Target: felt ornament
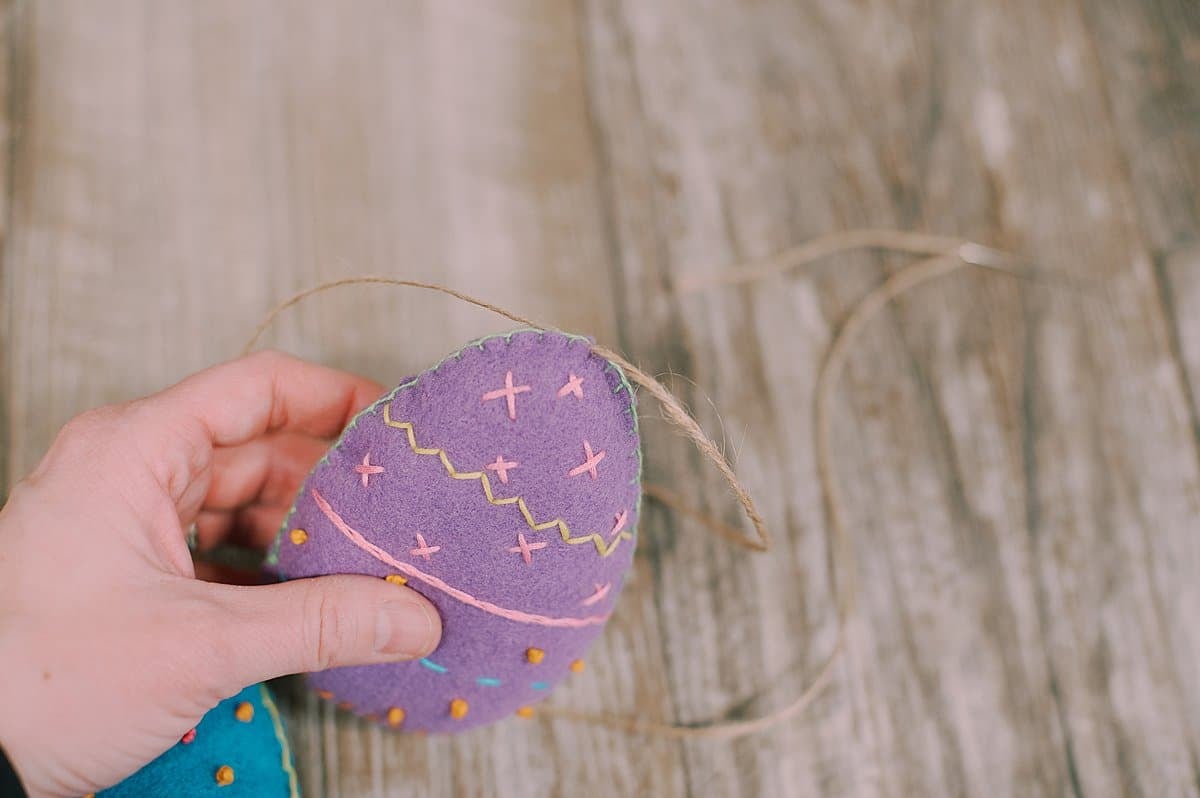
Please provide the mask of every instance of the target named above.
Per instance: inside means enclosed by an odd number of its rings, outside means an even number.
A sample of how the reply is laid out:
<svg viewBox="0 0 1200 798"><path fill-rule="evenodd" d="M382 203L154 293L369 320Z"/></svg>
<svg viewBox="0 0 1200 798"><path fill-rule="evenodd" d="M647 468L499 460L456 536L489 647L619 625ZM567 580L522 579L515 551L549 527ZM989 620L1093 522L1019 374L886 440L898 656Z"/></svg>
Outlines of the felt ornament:
<svg viewBox="0 0 1200 798"><path fill-rule="evenodd" d="M458 731L507 717L541 700L561 679L581 670L587 649L612 613L635 549L641 492L641 454L633 390L622 369L594 352L589 339L531 328L474 342L420 375L407 380L357 416L306 480L269 559L283 579L338 573L365 573L410 586L431 600L442 617L444 634L438 650L418 661L334 669L309 676L311 686L327 699L387 726L430 732Z"/></svg>
<svg viewBox="0 0 1200 798"><path fill-rule="evenodd" d="M297 798L300 794L291 754L280 715L266 685L247 687L237 695L221 702L210 711L169 750L120 783L97 794L98 798L144 798L148 796L214 796L221 798L248 796L255 798Z"/></svg>

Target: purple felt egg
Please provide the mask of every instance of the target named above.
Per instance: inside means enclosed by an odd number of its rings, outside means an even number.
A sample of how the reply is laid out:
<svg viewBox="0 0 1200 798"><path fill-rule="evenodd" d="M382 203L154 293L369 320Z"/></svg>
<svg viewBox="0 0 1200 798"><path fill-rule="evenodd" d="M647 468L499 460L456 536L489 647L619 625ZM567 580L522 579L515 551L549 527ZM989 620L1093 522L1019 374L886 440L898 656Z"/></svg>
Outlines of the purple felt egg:
<svg viewBox="0 0 1200 798"><path fill-rule="evenodd" d="M358 416L308 477L268 559L283 579L356 572L404 582L430 599L443 617L443 639L437 650L421 661L335 669L309 675L311 686L327 698L387 725L413 731L452 732L501 719L544 698L555 684L582 667L584 654L611 614L633 556L641 493L641 454L633 392L621 368L595 353L587 339L548 331L524 330L472 343L428 371L407 380Z"/></svg>

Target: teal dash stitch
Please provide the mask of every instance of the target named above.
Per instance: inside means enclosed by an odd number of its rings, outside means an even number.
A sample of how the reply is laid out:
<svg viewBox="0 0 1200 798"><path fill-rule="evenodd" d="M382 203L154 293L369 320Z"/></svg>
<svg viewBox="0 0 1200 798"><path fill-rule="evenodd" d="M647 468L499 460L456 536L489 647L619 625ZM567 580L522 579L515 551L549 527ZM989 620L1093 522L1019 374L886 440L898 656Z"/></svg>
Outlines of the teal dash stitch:
<svg viewBox="0 0 1200 798"><path fill-rule="evenodd" d="M545 682L539 681L531 684L532 689L539 690L546 690L550 686Z"/></svg>
<svg viewBox="0 0 1200 798"><path fill-rule="evenodd" d="M446 673L449 669L432 661L427 658L421 658L419 661L422 666L439 673Z"/></svg>
<svg viewBox="0 0 1200 798"><path fill-rule="evenodd" d="M500 686L502 683L500 679L489 677L478 677L476 680L477 684L483 686Z"/></svg>

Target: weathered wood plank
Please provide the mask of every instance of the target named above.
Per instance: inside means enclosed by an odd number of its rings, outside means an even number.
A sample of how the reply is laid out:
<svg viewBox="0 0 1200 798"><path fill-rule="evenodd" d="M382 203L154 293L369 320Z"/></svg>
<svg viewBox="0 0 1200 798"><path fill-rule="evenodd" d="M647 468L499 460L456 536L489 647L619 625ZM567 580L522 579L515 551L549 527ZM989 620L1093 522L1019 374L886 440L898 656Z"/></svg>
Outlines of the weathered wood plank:
<svg viewBox="0 0 1200 798"><path fill-rule="evenodd" d="M236 351L264 308L288 292L343 273L378 273L448 282L549 322L598 335L671 380L711 430L722 430L780 540L770 556L748 556L651 507L631 588L585 675L554 697L559 704L688 721L706 719L739 702L756 715L802 690L835 640L824 523L812 454L810 408L822 353L854 301L904 260L862 252L756 287L685 297L674 292L680 278L769 253L829 230L866 226L922 228L987 240L1084 279L1085 289L966 273L907 296L867 330L840 388L834 431L863 594L834 684L804 717L764 737L732 744L648 742L571 724L516 723L452 739L395 738L321 705L294 682L282 685L303 782L310 795L524 794L909 795L1196 795L1200 702L1197 695L1200 472L1200 271L1196 249L1200 11L1184 0L1118 4L1016 0L1008 4L757 0L753 3L347 3L206 3L122 1L103 7L50 1L25 5L10 52L15 139L3 288L9 474L27 472L62 422L83 408L144 393ZM283 348L394 382L467 339L504 325L475 311L413 294L350 290L295 310L271 336ZM720 480L643 404L648 473L733 521L737 513Z"/></svg>
<svg viewBox="0 0 1200 798"><path fill-rule="evenodd" d="M1171 328L1176 355L1189 378L1192 423L1200 452L1200 404L1196 403L1200 379L1195 321L1200 314L1197 249L1200 233L1200 91L1200 14L1194 4L1159 0L1134 4L1085 3L1084 13L1095 44L1092 52L1105 78L1107 98L1124 159L1126 176L1135 201L1138 219L1151 251L1164 312Z"/></svg>
<svg viewBox="0 0 1200 798"><path fill-rule="evenodd" d="M1180 421L1188 404L1181 382L1151 365L1170 358L1166 329L1097 64L1069 55L1091 45L1078 10L1065 4L974 5L944 14L896 5L766 3L752 5L626 4L619 13L596 3L594 68L622 91L596 92L607 127L623 272L657 277L764 254L830 227L915 225L976 236L1029 251L1042 262L1111 283L1097 299L964 277L910 299L864 345L846 382L842 477L863 503L854 510L866 595L837 702L819 725L840 737L833 772L854 775L831 794L1035 794L1190 791L1197 719L1181 695L1192 647L1184 619L1163 616L1163 603L1194 611L1187 571L1195 568L1196 469ZM848 297L874 275L846 260L821 272L653 315L650 326L675 332L697 353L690 371L740 433L742 467L793 536L810 541L823 524L811 485L807 415L818 354ZM748 746L731 762L704 750L689 752L689 783L752 794L770 769ZM694 635L692 596L729 575L729 563L663 576L667 593L690 601L664 602L662 612ZM677 671L674 680L698 704L729 689L734 664L708 652L702 673ZM812 656L812 629L750 643L772 662ZM753 580L762 593L733 611L739 617L780 614L782 573ZM780 735L780 749L814 751L813 728ZM659 308L639 290L628 297L640 319ZM786 782L803 784L813 771L806 763ZM821 563L821 544L810 542L806 562ZM791 479L770 475L790 460ZM683 653L690 635L668 644Z"/></svg>
<svg viewBox="0 0 1200 798"><path fill-rule="evenodd" d="M4 0L0 5L0 47L5 55L0 60L0 188L0 219L5 220L0 230L0 253L8 242L9 214L9 190L15 134L14 119L18 114L22 98L20 92L24 77L21 73L28 39L20 28L24 4L11 0ZM0 262L0 308L4 308L0 320L0 503L6 500L10 483L10 469L11 451L9 410L11 391L10 367L13 312L11 306L11 270Z"/></svg>

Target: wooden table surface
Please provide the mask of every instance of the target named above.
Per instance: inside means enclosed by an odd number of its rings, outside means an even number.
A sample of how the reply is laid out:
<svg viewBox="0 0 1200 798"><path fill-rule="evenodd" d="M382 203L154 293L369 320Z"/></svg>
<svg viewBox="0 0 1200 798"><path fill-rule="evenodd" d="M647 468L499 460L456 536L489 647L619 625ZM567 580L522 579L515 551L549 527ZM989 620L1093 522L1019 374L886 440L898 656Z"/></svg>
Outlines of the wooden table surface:
<svg viewBox="0 0 1200 798"><path fill-rule="evenodd" d="M681 297L678 282L838 230L881 226L956 235L1023 253L1073 281L1025 280L963 272L904 297L866 329L837 390L832 432L862 590L832 684L804 715L771 733L729 744L638 739L574 723L514 720L456 738L402 738L359 723L286 682L280 688L308 795L1169 796L1200 794L1200 5L1193 0L876 0L388 2L118 0L106 3L17 0L3 6L3 363L0 483L9 484L32 468L62 423L82 409L147 393L236 352L264 311L283 296L321 280L362 272L440 281L617 347L672 384L730 450L778 538L770 554L746 554L660 509L648 507L631 587L581 676L553 696L555 704L685 722L769 711L804 689L834 642L836 629L810 419L816 373L827 345L857 299L908 260L869 252L844 255L757 285ZM413 292L348 289L287 314L268 343L392 383L503 322L455 302ZM719 479L642 399L648 475L731 522L738 509Z"/></svg>

